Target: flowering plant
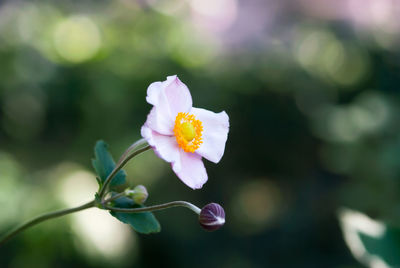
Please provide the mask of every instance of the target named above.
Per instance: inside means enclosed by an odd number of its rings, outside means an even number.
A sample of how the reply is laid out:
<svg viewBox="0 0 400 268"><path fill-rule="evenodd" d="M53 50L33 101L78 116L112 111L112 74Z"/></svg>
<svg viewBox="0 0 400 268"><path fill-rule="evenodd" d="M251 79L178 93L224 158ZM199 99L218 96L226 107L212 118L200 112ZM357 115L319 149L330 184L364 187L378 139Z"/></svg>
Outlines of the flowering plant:
<svg viewBox="0 0 400 268"><path fill-rule="evenodd" d="M58 217L93 207L106 210L117 219L133 227L137 232L146 234L160 232L160 224L152 213L154 211L179 206L187 207L199 216L199 223L205 230L212 231L220 228L225 222L225 213L222 207L215 203L210 203L201 209L187 201L173 201L168 203L145 206L148 195L147 189L142 185L138 185L132 188L127 188L121 192L117 191L118 187L126 183L126 172L122 169L128 161L142 153L151 149L161 158L171 164L174 172L185 184L193 189L200 189L208 178L202 159L203 157L215 163L220 161L224 153L229 127L229 118L225 112L216 113L203 109L192 107L192 99L188 88L181 82L177 76L169 76L166 81L153 83L148 87L146 100L153 106L141 131L143 138L132 144L122 155L117 163L115 163L106 143L102 141L98 141L95 146L95 157L92 161L99 187L93 200L78 207L47 213L37 217L15 228L0 238L0 246L19 233L24 230L46 220Z"/></svg>

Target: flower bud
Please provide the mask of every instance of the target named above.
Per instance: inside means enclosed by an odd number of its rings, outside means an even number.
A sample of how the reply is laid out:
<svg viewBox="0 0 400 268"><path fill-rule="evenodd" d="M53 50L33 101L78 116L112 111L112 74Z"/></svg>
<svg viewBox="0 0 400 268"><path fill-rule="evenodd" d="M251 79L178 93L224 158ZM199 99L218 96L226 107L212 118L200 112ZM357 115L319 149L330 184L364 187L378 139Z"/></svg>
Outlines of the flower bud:
<svg viewBox="0 0 400 268"><path fill-rule="evenodd" d="M225 214L224 210L219 204L215 203L210 203L202 208L200 213L199 216L199 222L200 224L205 230L210 231L214 231L218 229L224 225L225 221Z"/></svg>
<svg viewBox="0 0 400 268"><path fill-rule="evenodd" d="M146 187L142 185L138 185L132 190L127 190L125 191L126 195L131 197L135 203L140 205L144 203L147 200L148 194Z"/></svg>

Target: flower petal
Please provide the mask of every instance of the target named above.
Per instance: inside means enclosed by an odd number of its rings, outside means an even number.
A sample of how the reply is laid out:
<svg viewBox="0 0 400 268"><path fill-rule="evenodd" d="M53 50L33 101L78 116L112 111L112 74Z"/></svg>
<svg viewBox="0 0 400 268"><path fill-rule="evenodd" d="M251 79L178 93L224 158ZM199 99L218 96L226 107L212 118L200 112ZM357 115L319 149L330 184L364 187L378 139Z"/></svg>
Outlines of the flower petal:
<svg viewBox="0 0 400 268"><path fill-rule="evenodd" d="M181 82L176 75L174 81L168 84L165 88L165 95L168 102L169 107L172 118L175 120L176 116L179 112L189 112L192 107L192 98L189 90L185 84ZM159 103L160 104L162 97Z"/></svg>
<svg viewBox="0 0 400 268"><path fill-rule="evenodd" d="M200 189L207 180L208 178L204 165L201 159L201 156L195 153L189 153L182 151L184 150L179 150L180 154L180 162L173 162L172 166L174 171L177 175L185 184L193 189Z"/></svg>
<svg viewBox="0 0 400 268"><path fill-rule="evenodd" d="M157 156L163 159L168 162L178 162L177 168L180 168L180 161L179 148L177 144L174 136L170 136L162 135L154 131L145 124L141 129L141 134L146 140L153 148Z"/></svg>
<svg viewBox="0 0 400 268"><path fill-rule="evenodd" d="M147 94L146 101L154 106L158 104L160 93L170 84L175 80L177 76L176 75L172 76L168 76L166 81L160 82L161 81L151 83L147 90Z"/></svg>
<svg viewBox="0 0 400 268"><path fill-rule="evenodd" d="M218 163L223 156L228 133L229 131L229 118L225 111L219 113L215 113L204 109L198 108L193 107L190 113L195 115L196 119L200 120L203 125L203 142L200 146L196 151L198 154L215 163Z"/></svg>
<svg viewBox="0 0 400 268"><path fill-rule="evenodd" d="M153 104L157 108L158 118L166 119L168 118L174 122L176 115L180 112L189 112L191 108L192 104L192 100L190 92L186 85L180 81L178 77L176 75L172 76L168 76L166 81L162 82L154 82L148 87L146 99L148 103Z"/></svg>
<svg viewBox="0 0 400 268"><path fill-rule="evenodd" d="M174 123L166 113L161 113L157 111L157 107L155 105L151 110L147 117L147 119L145 123L146 126L159 133L165 135L174 135L173 131Z"/></svg>

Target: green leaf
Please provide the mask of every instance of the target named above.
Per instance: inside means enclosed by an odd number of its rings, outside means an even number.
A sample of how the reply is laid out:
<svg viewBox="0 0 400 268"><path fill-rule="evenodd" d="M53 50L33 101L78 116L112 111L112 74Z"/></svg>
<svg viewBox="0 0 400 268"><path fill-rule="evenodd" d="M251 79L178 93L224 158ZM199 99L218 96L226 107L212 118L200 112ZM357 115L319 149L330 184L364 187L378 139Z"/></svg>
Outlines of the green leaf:
<svg viewBox="0 0 400 268"><path fill-rule="evenodd" d="M140 233L147 234L160 232L161 228L159 223L155 217L151 212L130 213L116 212L110 211L111 215L113 216L122 222L130 225L136 231ZM136 208L143 207L145 206L135 204L132 200L126 197L121 197L114 201L114 207L123 208Z"/></svg>
<svg viewBox="0 0 400 268"><path fill-rule="evenodd" d="M98 175L98 181L100 188L108 176L113 170L115 167L115 163L111 155L108 150L108 145L103 141L101 140L96 143L94 151L95 155L95 159L92 159L92 164L95 170ZM124 170L120 170L114 177L110 184L111 187L121 185L126 182L126 174Z"/></svg>
<svg viewBox="0 0 400 268"><path fill-rule="evenodd" d="M382 267L400 267L400 229L370 218L366 215L359 212L348 209L342 209L339 213L339 218L344 236L344 238L347 244L355 258L365 265L372 267L372 262L386 264Z"/></svg>

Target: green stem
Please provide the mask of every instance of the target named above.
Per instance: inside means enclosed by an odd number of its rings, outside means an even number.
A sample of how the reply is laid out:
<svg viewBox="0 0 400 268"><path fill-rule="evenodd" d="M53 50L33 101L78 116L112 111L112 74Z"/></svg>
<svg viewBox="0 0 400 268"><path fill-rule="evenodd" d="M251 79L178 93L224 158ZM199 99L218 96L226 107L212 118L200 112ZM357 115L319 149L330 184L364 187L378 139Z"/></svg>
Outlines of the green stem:
<svg viewBox="0 0 400 268"><path fill-rule="evenodd" d="M42 222L50 219L60 217L64 215L65 215L79 211L90 208L95 206L95 202L94 200L78 207L62 210L44 214L33 219L17 227L10 231L0 238L0 247L10 239L16 235L24 230Z"/></svg>
<svg viewBox="0 0 400 268"><path fill-rule="evenodd" d="M144 139L141 139L135 142L129 147L126 150L120 158L117 164L118 165L126 158L128 154L135 150L140 146L145 144L148 142Z"/></svg>
<svg viewBox="0 0 400 268"><path fill-rule="evenodd" d="M188 202L184 201L173 201L167 203L156 205L146 207L138 208L118 208L105 205L105 208L116 212L132 213L147 212L152 211L161 210L173 207L177 207L179 206L188 208L194 212L199 215L201 210L201 209L194 205Z"/></svg>
<svg viewBox="0 0 400 268"><path fill-rule="evenodd" d="M121 192L121 193L116 194L113 196L109 198L102 201L102 205L104 205L121 197L122 197L126 196L125 192Z"/></svg>
<svg viewBox="0 0 400 268"><path fill-rule="evenodd" d="M103 200L104 195L107 188L113 178L123 167L129 160L143 152L144 152L150 149L152 147L150 146L149 145L140 149L139 149L128 156L121 161L119 161L117 165L109 175L103 185L99 193L100 198Z"/></svg>

